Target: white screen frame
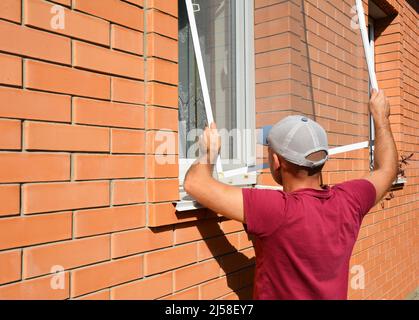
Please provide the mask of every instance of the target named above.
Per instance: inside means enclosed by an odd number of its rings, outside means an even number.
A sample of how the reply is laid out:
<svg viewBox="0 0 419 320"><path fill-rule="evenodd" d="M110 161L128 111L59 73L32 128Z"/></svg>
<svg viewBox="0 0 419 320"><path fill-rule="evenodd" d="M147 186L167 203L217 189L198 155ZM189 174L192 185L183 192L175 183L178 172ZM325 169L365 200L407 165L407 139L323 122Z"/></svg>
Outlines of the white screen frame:
<svg viewBox="0 0 419 320"><path fill-rule="evenodd" d="M236 3L236 60L238 66L243 66L243 68L237 68L236 80L238 88L242 88L242 94L237 94L237 110L238 122L246 127L237 129L249 129L250 132L255 132L255 80L254 27L254 6L253 1L247 0L238 0ZM240 144L241 156L247 166L240 168L237 174L225 176L220 157L217 158L216 169L217 175L219 180L226 183L236 185L249 185L256 184L256 173L241 173L247 172L246 167L255 165L256 144L253 135L247 136L243 135ZM205 111L208 124L214 122L213 111L212 113L211 102L204 64L194 12L200 9L198 5L193 3L192 0L185 0L187 11L198 69L204 100ZM187 171L196 159L183 158L179 158L179 183L182 185Z"/></svg>

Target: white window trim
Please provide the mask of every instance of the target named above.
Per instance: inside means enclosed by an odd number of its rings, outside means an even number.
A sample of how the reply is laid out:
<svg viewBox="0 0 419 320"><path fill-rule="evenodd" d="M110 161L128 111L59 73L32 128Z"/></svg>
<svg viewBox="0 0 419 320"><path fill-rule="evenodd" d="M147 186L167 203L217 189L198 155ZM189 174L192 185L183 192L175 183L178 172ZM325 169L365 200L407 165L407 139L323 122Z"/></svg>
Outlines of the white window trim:
<svg viewBox="0 0 419 320"><path fill-rule="evenodd" d="M254 59L254 32L253 22L254 8L253 1L245 0L247 1L237 1L237 6L236 11L243 12L243 14L236 14L237 23L236 24L237 46L237 57L238 65L242 65L246 66L245 72L238 70L237 79L239 86L245 88L245 95L237 94L237 107L241 109L237 113L239 123L244 123L246 128L255 131L255 72L254 68L255 64ZM198 5L192 3L192 0L185 0L196 59L204 99L204 103L207 120L209 124L214 122L208 86L199 38L194 12L200 9ZM233 175L231 171L223 171L221 160L219 155L216 164L216 170L218 178L221 182L237 185L247 185L256 184L256 172L252 173L247 173L247 167L236 169L238 173ZM250 141L243 140L239 149L244 149L244 160L248 166L254 165L255 160L250 157L255 154L256 146L256 139L252 136ZM182 186L185 174L195 160L196 159L179 158L179 181ZM239 107L245 105L245 112Z"/></svg>

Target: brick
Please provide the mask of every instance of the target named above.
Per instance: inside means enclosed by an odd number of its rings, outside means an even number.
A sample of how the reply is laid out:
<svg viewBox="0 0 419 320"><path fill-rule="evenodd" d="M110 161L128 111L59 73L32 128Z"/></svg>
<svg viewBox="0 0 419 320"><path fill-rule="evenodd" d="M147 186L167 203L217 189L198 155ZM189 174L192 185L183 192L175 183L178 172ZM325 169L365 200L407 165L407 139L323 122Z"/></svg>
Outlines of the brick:
<svg viewBox="0 0 419 320"><path fill-rule="evenodd" d="M171 180L167 179L163 179L161 180L148 180L147 185L148 201L153 202L174 201L179 199L179 180L175 179Z"/></svg>
<svg viewBox="0 0 419 320"><path fill-rule="evenodd" d="M152 82L147 84L147 104L158 106L169 107L174 108L178 108L178 87Z"/></svg>
<svg viewBox="0 0 419 320"><path fill-rule="evenodd" d="M217 256L236 251L239 245L239 241L238 234L231 234L229 235L223 235L215 238L207 239L203 241L198 242L198 260L202 260Z"/></svg>
<svg viewBox="0 0 419 320"><path fill-rule="evenodd" d="M281 49L264 53L257 54L255 58L256 69L257 68L261 68L266 67L283 64L290 63L292 62L293 50L289 48L281 48Z"/></svg>
<svg viewBox="0 0 419 320"><path fill-rule="evenodd" d="M96 71L138 79L144 79L144 62L143 58L129 54L97 46L92 45L79 41L73 41L73 65L85 69Z"/></svg>
<svg viewBox="0 0 419 320"><path fill-rule="evenodd" d="M110 78L107 76L90 72L54 65L36 61L28 60L26 63L26 87L34 89L49 91L60 93L64 93L93 98L110 99Z"/></svg>
<svg viewBox="0 0 419 320"><path fill-rule="evenodd" d="M178 160L177 156L169 155L170 156L162 155L148 155L147 158L147 173L146 171L147 178L177 178L179 175L179 167Z"/></svg>
<svg viewBox="0 0 419 320"><path fill-rule="evenodd" d="M119 103L114 103L103 101L78 98L73 99L73 115L75 123L84 124L129 128L139 129L140 128L144 128L144 107L136 105Z"/></svg>
<svg viewBox="0 0 419 320"><path fill-rule="evenodd" d="M211 299L216 299L226 295L233 291L237 293L239 292L239 289L244 288L248 286L252 283L253 279L253 267L251 268L244 269L237 272L221 278L205 283L200 286L201 298L207 300Z"/></svg>
<svg viewBox="0 0 419 320"><path fill-rule="evenodd" d="M143 7L144 5L143 0L127 0L125 1L136 5L139 6Z"/></svg>
<svg viewBox="0 0 419 320"><path fill-rule="evenodd" d="M15 215L19 214L20 210L20 185L0 185L0 217L8 215Z"/></svg>
<svg viewBox="0 0 419 320"><path fill-rule="evenodd" d="M52 28L52 22L53 17L57 16L57 13L51 13L51 8L56 5L40 0L25 0L25 17L24 17L26 25L32 26L52 32L58 33L75 38L87 40L96 43L107 45L109 45L110 41L109 23L101 19L62 7L64 14L64 29L56 28Z"/></svg>
<svg viewBox="0 0 419 320"><path fill-rule="evenodd" d="M211 237L224 234L223 233L217 220L204 220L202 221L196 221L187 223L183 223L175 227L175 244L177 244L194 241Z"/></svg>
<svg viewBox="0 0 419 320"><path fill-rule="evenodd" d="M208 300L212 300L220 297L224 295L229 293L234 290L229 282L226 277L222 277L222 278L217 279L206 283L200 286L201 298L201 299Z"/></svg>
<svg viewBox="0 0 419 320"><path fill-rule="evenodd" d="M0 18L20 23L21 21L21 1L19 0L2 0L0 3Z"/></svg>
<svg viewBox="0 0 419 320"><path fill-rule="evenodd" d="M110 291L109 289L105 289L105 290L91 294L86 295L81 297L76 298L76 300L97 300L101 301L106 300L110 300Z"/></svg>
<svg viewBox="0 0 419 320"><path fill-rule="evenodd" d="M71 7L71 0L50 0L48 1L63 5L69 7Z"/></svg>
<svg viewBox="0 0 419 320"><path fill-rule="evenodd" d="M50 154L44 153L40 154L32 153L2 153L0 156L0 182L23 182L46 181L61 181L70 179L70 160L69 155L63 154Z"/></svg>
<svg viewBox="0 0 419 320"><path fill-rule="evenodd" d="M73 0L73 8L77 10L85 12L119 24L138 30L143 30L144 26L143 17L143 10L139 8L123 2L118 0L103 0L99 2L87 0Z"/></svg>
<svg viewBox="0 0 419 320"><path fill-rule="evenodd" d="M176 63L156 58L148 58L147 69L148 81L156 81L169 84L176 85L178 84L178 67Z"/></svg>
<svg viewBox="0 0 419 320"><path fill-rule="evenodd" d="M24 27L3 21L0 21L0 50L5 52L22 55L45 60L52 61L64 64L71 64L71 48L70 39L37 30Z"/></svg>
<svg viewBox="0 0 419 320"><path fill-rule="evenodd" d="M21 250L15 250L11 251L0 252L0 263L1 267L0 280L0 284L3 284L19 280L21 279Z"/></svg>
<svg viewBox="0 0 419 320"><path fill-rule="evenodd" d="M170 155L177 155L179 151L178 145L179 141L179 136L177 132L160 130L158 131L149 131L146 133L147 145L147 151L149 154ZM170 160L173 164L176 160L176 157L171 157Z"/></svg>
<svg viewBox="0 0 419 320"><path fill-rule="evenodd" d="M0 104L0 116L3 117L24 119L45 120L61 122L71 122L71 100L69 96L51 94L4 87L0 87L0 101L11 101L7 104L4 103Z"/></svg>
<svg viewBox="0 0 419 320"><path fill-rule="evenodd" d="M19 282L0 287L0 299L5 300L63 300L69 298L69 273L62 273L64 274L51 275L26 281ZM55 288L50 284L57 284L58 280L61 285L61 276L62 278L63 289L59 288Z"/></svg>
<svg viewBox="0 0 419 320"><path fill-rule="evenodd" d="M165 300L199 300L199 289L198 287L194 287L177 293L168 297L165 298Z"/></svg>
<svg viewBox="0 0 419 320"><path fill-rule="evenodd" d="M22 58L13 56L10 55L0 54L0 84L20 86L22 85Z"/></svg>
<svg viewBox="0 0 419 320"><path fill-rule="evenodd" d="M145 104L145 91L144 82L140 81L136 81L127 79L112 77L112 100L114 101L130 103L139 104Z"/></svg>
<svg viewBox="0 0 419 320"><path fill-rule="evenodd" d="M0 149L13 150L17 150L21 149L21 121L16 120L12 120L0 119Z"/></svg>
<svg viewBox="0 0 419 320"><path fill-rule="evenodd" d="M157 33L161 35L169 37L176 40L178 39L178 25L177 27L178 22L177 18L171 16L163 13L154 9L147 11L147 32L153 33Z"/></svg>
<svg viewBox="0 0 419 320"><path fill-rule="evenodd" d="M68 241L28 248L23 250L23 277L28 278L42 275L52 273L51 268L57 265L61 266L66 270L103 261L110 259L110 235L96 237L69 241Z"/></svg>
<svg viewBox="0 0 419 320"><path fill-rule="evenodd" d="M154 227L152 230L148 228L117 233L112 234L112 258L116 258L120 257L144 252L158 249L171 246L173 243L173 232L172 227L164 227L157 230Z"/></svg>
<svg viewBox="0 0 419 320"><path fill-rule="evenodd" d="M156 299L171 293L172 291L172 273L164 273L166 274L155 276L156 277L147 278L112 288L111 293L112 299L119 300L149 300Z"/></svg>
<svg viewBox="0 0 419 320"><path fill-rule="evenodd" d="M197 261L197 250L196 243L179 246L173 248L156 251L154 252L146 253L144 257L145 275L149 275L180 267Z"/></svg>
<svg viewBox="0 0 419 320"><path fill-rule="evenodd" d="M109 205L109 182L97 181L99 182L80 182L58 183L51 183L27 184L23 186L23 213L28 214L41 212L56 211L70 209L89 208Z"/></svg>
<svg viewBox="0 0 419 320"><path fill-rule="evenodd" d="M222 269L222 274L226 274L234 272L247 266L251 266L255 264L255 256L253 247L239 252L235 252L225 255L224 255L219 258Z"/></svg>
<svg viewBox="0 0 419 320"><path fill-rule="evenodd" d="M72 271L71 278L71 297L75 297L125 282L131 281L142 277L143 273L142 267L143 257L138 256L116 260L109 262L99 264Z"/></svg>
<svg viewBox="0 0 419 320"><path fill-rule="evenodd" d="M212 260L197 264L196 264L179 269L174 271L174 287L175 291L181 290L194 285L213 279L219 277L220 273L220 267L219 263L215 260Z"/></svg>
<svg viewBox="0 0 419 320"><path fill-rule="evenodd" d="M108 208L87 210L76 211L74 215L74 222L75 226L74 237L82 237L131 229L142 227L145 225L145 206L139 205L135 205L131 206L121 206Z"/></svg>
<svg viewBox="0 0 419 320"><path fill-rule="evenodd" d="M178 6L176 2L175 1L155 0L150 0L149 4L148 2L148 7L157 9L160 11L164 12L173 16L176 17L178 16Z"/></svg>
<svg viewBox="0 0 419 320"><path fill-rule="evenodd" d="M140 155L100 155L78 154L74 156L74 180L81 180L106 179L127 178L137 178L144 177L144 156Z"/></svg>
<svg viewBox="0 0 419 320"><path fill-rule="evenodd" d="M291 17L284 17L279 19L273 20L256 25L254 31L257 40L258 39L264 37L270 36L281 33L286 32L290 32L292 29L292 23L293 21L289 18Z"/></svg>
<svg viewBox="0 0 419 320"><path fill-rule="evenodd" d="M111 144L112 149L111 150L112 153L145 153L145 131L135 130L116 129L112 129Z"/></svg>
<svg viewBox="0 0 419 320"><path fill-rule="evenodd" d="M178 60L178 42L170 38L165 37L155 33L150 33L152 34L147 34L147 55L151 57L156 57L161 58L175 62L179 61Z"/></svg>
<svg viewBox="0 0 419 320"><path fill-rule="evenodd" d="M265 7L274 5L283 1L281 0L256 0L255 3L255 8L257 9Z"/></svg>
<svg viewBox="0 0 419 320"><path fill-rule="evenodd" d="M238 221L230 219L222 221L221 220L220 224L222 231L227 234L228 233L236 232L238 231L242 231L244 228L242 223Z"/></svg>
<svg viewBox="0 0 419 320"><path fill-rule="evenodd" d="M195 210L189 213L184 212L178 215L175 207L172 203L160 203L156 204L148 204L149 211L148 216L148 226L153 227L168 225L179 223L188 222L206 218L209 216L207 210L203 209L197 211Z"/></svg>
<svg viewBox="0 0 419 320"><path fill-rule="evenodd" d="M43 150L66 151L88 151L105 152L110 150L110 134L108 128L102 128L87 126L82 126L62 124L35 122L29 122L24 122L25 140L25 149L30 150Z"/></svg>
<svg viewBox="0 0 419 320"><path fill-rule="evenodd" d="M113 48L139 55L143 55L143 33L113 24L111 32L112 42L112 48Z"/></svg>
<svg viewBox="0 0 419 320"><path fill-rule="evenodd" d="M117 180L113 181L112 204L114 205L131 204L145 202L145 180L135 180L129 179L131 180Z"/></svg>
<svg viewBox="0 0 419 320"><path fill-rule="evenodd" d="M238 249L241 250L246 248L253 247L253 243L252 241L253 237L246 232L244 231L239 233L239 245Z"/></svg>
<svg viewBox="0 0 419 320"><path fill-rule="evenodd" d="M27 217L18 217L4 218L0 219L0 250L49 242L62 240L71 238L72 227L71 216L71 212L62 212L64 213L53 214L49 214Z"/></svg>
<svg viewBox="0 0 419 320"><path fill-rule="evenodd" d="M147 124L147 129L158 129L178 131L178 121L173 121L178 115L178 110L170 108L163 108L151 106L148 106L147 111L148 114L147 119L148 119Z"/></svg>

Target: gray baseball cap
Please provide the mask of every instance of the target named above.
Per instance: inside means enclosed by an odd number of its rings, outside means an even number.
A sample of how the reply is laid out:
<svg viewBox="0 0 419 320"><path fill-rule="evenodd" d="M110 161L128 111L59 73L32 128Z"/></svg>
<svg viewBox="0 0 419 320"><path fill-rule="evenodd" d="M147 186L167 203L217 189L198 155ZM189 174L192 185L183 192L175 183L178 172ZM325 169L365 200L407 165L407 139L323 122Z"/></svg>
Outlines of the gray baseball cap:
<svg viewBox="0 0 419 320"><path fill-rule="evenodd" d="M328 160L328 141L326 131L316 122L304 116L299 115L295 115L284 118L273 126L267 126L262 128L258 139L260 144L268 145L277 153L283 157L288 161L297 165L312 168L322 165ZM325 157L317 161L314 161L307 158L310 155L319 151L325 151Z"/></svg>

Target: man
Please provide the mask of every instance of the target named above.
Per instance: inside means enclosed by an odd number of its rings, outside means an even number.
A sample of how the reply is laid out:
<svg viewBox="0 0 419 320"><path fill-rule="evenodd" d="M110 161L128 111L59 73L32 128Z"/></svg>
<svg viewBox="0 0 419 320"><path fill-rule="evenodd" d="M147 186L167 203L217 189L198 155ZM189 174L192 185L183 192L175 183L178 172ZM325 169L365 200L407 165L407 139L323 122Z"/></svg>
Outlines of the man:
<svg viewBox="0 0 419 320"><path fill-rule="evenodd" d="M352 180L330 187L320 187L319 181L322 168L327 158L327 133L315 122L307 118L299 116L287 117L272 128L268 136L269 158L271 173L275 181L283 186L283 191L240 188L223 184L212 178L213 165L220 149L221 144L215 124L207 128L200 140L201 156L188 171L184 184L185 190L204 206L227 217L246 224L247 231L255 236L256 269L254 284L254 299L347 299L347 289L350 257L364 216L386 194L396 177L398 157L389 121L390 107L387 99L382 91L373 91L369 106L374 120L375 130L374 170L362 179Z"/></svg>

